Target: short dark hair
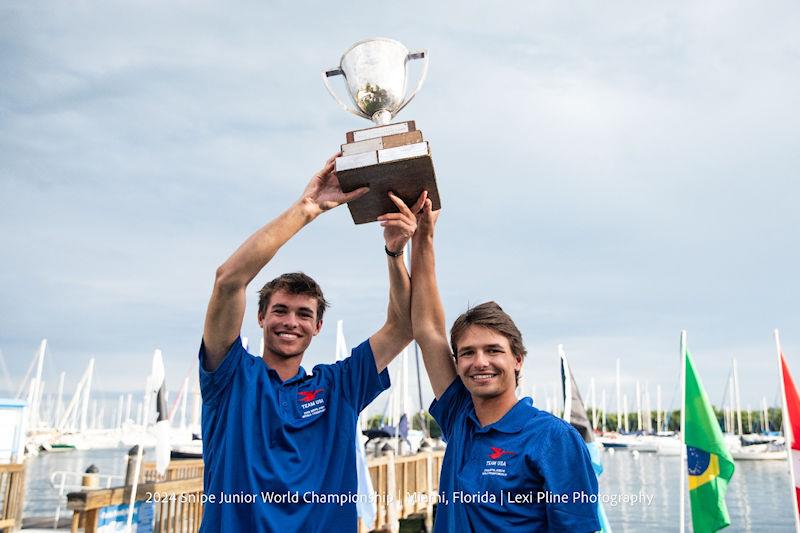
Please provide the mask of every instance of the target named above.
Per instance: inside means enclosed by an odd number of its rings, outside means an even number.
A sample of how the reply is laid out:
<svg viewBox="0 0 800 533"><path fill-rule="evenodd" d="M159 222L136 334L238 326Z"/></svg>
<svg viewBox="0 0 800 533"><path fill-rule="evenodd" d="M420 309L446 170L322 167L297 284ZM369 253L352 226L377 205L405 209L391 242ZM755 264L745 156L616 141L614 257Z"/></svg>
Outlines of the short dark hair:
<svg viewBox="0 0 800 533"><path fill-rule="evenodd" d="M259 315L263 315L268 308L271 297L276 291L281 290L291 294L300 294L310 296L316 299L317 303L316 317L317 322L321 321L325 310L330 306L329 302L325 299L321 289L317 282L307 275L301 272L295 272L281 275L267 283L259 292Z"/></svg>
<svg viewBox="0 0 800 533"><path fill-rule="evenodd" d="M527 353L524 346L521 333L509 315L493 300L470 308L456 319L451 329L450 335L451 339L451 347L456 358L458 353L458 342L469 326L480 326L494 331L501 334L507 338L512 352L523 359ZM519 383L519 371L515 371L515 376L517 384Z"/></svg>

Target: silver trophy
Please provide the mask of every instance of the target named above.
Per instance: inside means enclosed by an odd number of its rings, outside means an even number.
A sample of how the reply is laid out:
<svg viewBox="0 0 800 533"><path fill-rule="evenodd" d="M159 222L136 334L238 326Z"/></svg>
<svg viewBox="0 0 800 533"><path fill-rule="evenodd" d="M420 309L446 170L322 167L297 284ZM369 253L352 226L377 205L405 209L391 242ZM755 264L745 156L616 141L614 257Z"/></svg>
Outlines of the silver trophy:
<svg viewBox="0 0 800 533"><path fill-rule="evenodd" d="M377 38L358 42L352 46L342 55L339 66L322 72L323 82L331 95L344 110L373 121L378 125L385 125L411 101L423 85L427 74L428 62L427 52L423 50L411 52L401 43L395 40L384 38ZM423 59L422 71L418 82L412 93L406 97L407 63L415 59ZM356 108L349 106L340 100L331 86L329 78L340 75L344 77L352 100Z"/></svg>
<svg viewBox="0 0 800 533"><path fill-rule="evenodd" d="M358 42L349 48L342 56L338 67L322 71L322 79L326 88L343 110L375 122L373 127L347 132L345 144L341 145L341 156L337 157L335 169L342 189L345 193L368 185L370 192L347 205L356 224L374 221L379 216L388 212L396 212L397 208L388 197L390 190L411 206L423 190L427 191L435 210L440 207L439 199L429 145L413 120L391 124L391 120L413 99L425 81L428 67L428 53L424 50L411 52L400 42L385 38L377 38ZM419 81L412 92L406 96L408 62L416 59L423 60ZM332 88L330 78L342 75L355 108L343 102Z"/></svg>

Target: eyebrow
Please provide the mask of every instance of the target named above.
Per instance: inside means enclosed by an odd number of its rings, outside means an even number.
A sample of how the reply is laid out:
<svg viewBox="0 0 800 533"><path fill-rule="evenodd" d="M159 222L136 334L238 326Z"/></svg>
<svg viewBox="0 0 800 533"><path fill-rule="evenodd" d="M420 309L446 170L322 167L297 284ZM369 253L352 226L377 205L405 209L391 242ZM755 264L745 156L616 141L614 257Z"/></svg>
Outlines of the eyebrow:
<svg viewBox="0 0 800 533"><path fill-rule="evenodd" d="M288 306L284 304L276 303L271 306L272 311L273 310L288 310ZM314 309L304 306L298 308L298 312L304 312L313 313Z"/></svg>
<svg viewBox="0 0 800 533"><path fill-rule="evenodd" d="M468 350L473 350L477 347L470 345L466 346L464 346L460 348L459 347L458 353L461 353ZM483 348L487 349L490 348L497 348L504 349L502 345L494 343L493 344L483 345Z"/></svg>

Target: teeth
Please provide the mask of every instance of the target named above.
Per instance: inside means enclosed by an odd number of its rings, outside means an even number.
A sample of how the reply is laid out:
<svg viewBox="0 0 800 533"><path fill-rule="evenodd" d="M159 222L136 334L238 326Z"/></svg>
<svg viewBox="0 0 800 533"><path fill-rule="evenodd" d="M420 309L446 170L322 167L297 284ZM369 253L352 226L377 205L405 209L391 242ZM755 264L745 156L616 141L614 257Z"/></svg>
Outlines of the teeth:
<svg viewBox="0 0 800 533"><path fill-rule="evenodd" d="M295 338L299 337L295 334L287 333L278 333L279 338L280 337L289 338Z"/></svg>
<svg viewBox="0 0 800 533"><path fill-rule="evenodd" d="M474 374L473 379L488 379L494 376L493 374L482 374L480 375L475 375Z"/></svg>

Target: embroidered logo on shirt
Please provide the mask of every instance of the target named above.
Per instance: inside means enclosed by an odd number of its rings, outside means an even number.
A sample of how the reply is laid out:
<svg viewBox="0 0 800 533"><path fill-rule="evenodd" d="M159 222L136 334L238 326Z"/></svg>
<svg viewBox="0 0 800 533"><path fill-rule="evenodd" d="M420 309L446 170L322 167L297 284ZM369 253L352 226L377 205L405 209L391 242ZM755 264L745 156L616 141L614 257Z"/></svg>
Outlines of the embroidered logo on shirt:
<svg viewBox="0 0 800 533"><path fill-rule="evenodd" d="M507 476L506 465L507 467L507 461L500 459L506 455L512 456L516 454L516 452L510 451L497 447L490 447L491 452L488 454L489 460L486 461L485 466L482 472L482 475L487 476L491 475L504 477Z"/></svg>
<svg viewBox="0 0 800 533"><path fill-rule="evenodd" d="M317 390L302 391L298 391L298 400L302 411L301 416L302 418L306 418L320 414L326 411L325 401L323 397L317 397L320 393L324 392L324 389L315 389Z"/></svg>
<svg viewBox="0 0 800 533"><path fill-rule="evenodd" d="M300 397L299 401L304 402L311 402L315 400L318 394L325 389L318 389L313 391L299 391L298 394Z"/></svg>
<svg viewBox="0 0 800 533"><path fill-rule="evenodd" d="M516 453L515 452L503 450L502 448L492 447L491 446L492 453L490 453L489 458L492 459L499 459L504 455L508 454L509 455L513 455Z"/></svg>

